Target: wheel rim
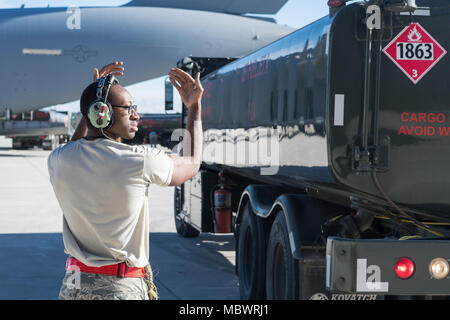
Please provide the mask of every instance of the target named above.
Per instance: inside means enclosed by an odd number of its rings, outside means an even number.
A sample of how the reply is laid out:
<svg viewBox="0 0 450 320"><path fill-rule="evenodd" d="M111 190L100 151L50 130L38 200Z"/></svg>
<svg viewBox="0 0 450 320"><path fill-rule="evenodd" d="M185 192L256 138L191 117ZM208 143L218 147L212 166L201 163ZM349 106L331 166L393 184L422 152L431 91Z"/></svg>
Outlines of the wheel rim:
<svg viewBox="0 0 450 320"><path fill-rule="evenodd" d="M272 284L273 286L274 299L283 299L285 295L286 282L286 278L285 257L283 247L279 242L274 249L273 272L273 277L272 275L273 282Z"/></svg>

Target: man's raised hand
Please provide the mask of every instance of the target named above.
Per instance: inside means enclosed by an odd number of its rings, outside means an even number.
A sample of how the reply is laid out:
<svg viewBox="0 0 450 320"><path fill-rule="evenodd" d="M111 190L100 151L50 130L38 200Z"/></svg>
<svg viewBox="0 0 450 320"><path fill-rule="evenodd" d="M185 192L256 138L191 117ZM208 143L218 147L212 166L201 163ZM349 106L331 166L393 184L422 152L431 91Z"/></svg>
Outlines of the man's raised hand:
<svg viewBox="0 0 450 320"><path fill-rule="evenodd" d="M178 91L181 97L184 104L189 108L195 104L200 105L201 98L204 90L201 84L200 79L200 73L198 72L195 77L195 80L187 73L178 68L171 68L169 74L169 79L173 85Z"/></svg>
<svg viewBox="0 0 450 320"><path fill-rule="evenodd" d="M122 76L124 70L122 61L117 61L115 62L107 65L101 68L100 73L97 68L94 68L94 82L98 80L99 78L104 77L110 74L112 74L116 76Z"/></svg>

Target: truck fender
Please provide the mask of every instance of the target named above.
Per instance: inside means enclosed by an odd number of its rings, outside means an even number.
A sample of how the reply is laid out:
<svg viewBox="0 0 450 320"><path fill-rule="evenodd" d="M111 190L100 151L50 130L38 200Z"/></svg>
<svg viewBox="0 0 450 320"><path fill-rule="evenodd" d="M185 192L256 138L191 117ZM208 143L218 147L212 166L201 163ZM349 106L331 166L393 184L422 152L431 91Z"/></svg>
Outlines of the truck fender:
<svg viewBox="0 0 450 320"><path fill-rule="evenodd" d="M241 214L246 202L249 200L254 214L263 218L266 218L269 214L272 207L275 201L284 191L281 187L272 186L268 185L258 185L254 184L246 187L241 196L238 207L236 219L236 226L239 225L242 218L242 214ZM236 231L239 228L235 228Z"/></svg>
<svg viewBox="0 0 450 320"><path fill-rule="evenodd" d="M320 240L321 231L321 227L323 223L340 212L344 209L338 205L333 204L302 194L281 194L274 202L266 217L274 219L277 214L283 214L287 225L288 233L292 254L295 259L301 259L301 246L306 243L311 244Z"/></svg>
<svg viewBox="0 0 450 320"><path fill-rule="evenodd" d="M236 257L238 257L239 232L243 216L243 212L246 205L248 202L250 204L251 212L256 215L262 218L266 218L271 210L273 204L280 194L284 192L283 188L269 185L248 185L241 194L236 214L234 225L234 232L236 247ZM258 222L263 224L264 233L263 238L267 239L269 230L268 223L266 223L266 219L259 219ZM236 258L235 269L236 274L238 274L238 258Z"/></svg>

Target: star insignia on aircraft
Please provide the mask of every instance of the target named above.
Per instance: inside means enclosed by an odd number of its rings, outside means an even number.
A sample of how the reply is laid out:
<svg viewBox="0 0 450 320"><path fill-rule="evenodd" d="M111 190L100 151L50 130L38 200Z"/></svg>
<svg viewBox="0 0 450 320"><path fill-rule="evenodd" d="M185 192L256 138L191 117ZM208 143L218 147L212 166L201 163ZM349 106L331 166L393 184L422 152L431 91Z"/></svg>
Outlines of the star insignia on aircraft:
<svg viewBox="0 0 450 320"><path fill-rule="evenodd" d="M86 61L92 56L96 56L98 55L98 51L93 50L89 50L86 46L82 45L78 45L72 49L66 50L63 51L63 55L71 55L74 59L76 61L81 63Z"/></svg>

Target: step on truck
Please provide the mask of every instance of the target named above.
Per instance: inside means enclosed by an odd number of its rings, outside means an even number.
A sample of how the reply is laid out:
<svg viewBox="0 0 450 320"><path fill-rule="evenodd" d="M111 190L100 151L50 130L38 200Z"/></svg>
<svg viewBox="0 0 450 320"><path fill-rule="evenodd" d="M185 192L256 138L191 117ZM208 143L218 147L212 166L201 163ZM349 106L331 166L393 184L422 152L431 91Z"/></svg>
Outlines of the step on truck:
<svg viewBox="0 0 450 320"><path fill-rule="evenodd" d="M201 169L195 177L175 188L174 213L177 232L184 237L193 237L203 232L234 234L236 246L236 269L241 299L442 299L450 295L450 172L448 165L450 158L450 58L446 51L450 49L450 2L446 0L409 1L395 0L379 1L372 0L361 2L329 1L330 14L244 57L229 61L212 71L204 66L216 60L202 58L184 67L194 73L201 70L204 90L202 105L204 147Z"/></svg>

